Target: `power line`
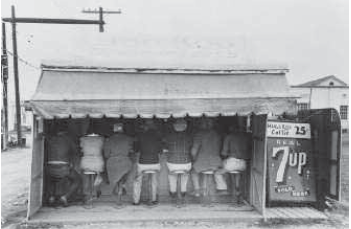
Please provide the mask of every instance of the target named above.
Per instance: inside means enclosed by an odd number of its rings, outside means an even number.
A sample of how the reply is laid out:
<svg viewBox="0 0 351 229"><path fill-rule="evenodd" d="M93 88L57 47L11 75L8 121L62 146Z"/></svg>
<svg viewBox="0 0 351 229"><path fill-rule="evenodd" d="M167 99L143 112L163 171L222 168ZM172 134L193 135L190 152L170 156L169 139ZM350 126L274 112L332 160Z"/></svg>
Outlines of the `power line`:
<svg viewBox="0 0 351 229"><path fill-rule="evenodd" d="M29 66L38 70L42 69L41 68L36 66L33 64L32 64L24 59L17 55L17 56L20 61L21 62L28 66ZM6 51L9 55L13 56L15 55L11 52L7 50Z"/></svg>

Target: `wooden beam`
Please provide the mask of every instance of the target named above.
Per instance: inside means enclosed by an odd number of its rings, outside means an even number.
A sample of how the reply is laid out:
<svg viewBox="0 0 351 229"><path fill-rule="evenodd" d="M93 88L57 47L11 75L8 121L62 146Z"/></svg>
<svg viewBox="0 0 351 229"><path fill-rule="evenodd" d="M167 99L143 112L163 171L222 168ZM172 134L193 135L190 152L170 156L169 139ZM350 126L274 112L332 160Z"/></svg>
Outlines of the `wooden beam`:
<svg viewBox="0 0 351 229"><path fill-rule="evenodd" d="M73 19L67 19L47 18L20 18L16 17L18 18L3 18L1 19L5 22L18 23L38 23L57 24L96 24L101 25L105 24L105 22L101 20L93 20Z"/></svg>

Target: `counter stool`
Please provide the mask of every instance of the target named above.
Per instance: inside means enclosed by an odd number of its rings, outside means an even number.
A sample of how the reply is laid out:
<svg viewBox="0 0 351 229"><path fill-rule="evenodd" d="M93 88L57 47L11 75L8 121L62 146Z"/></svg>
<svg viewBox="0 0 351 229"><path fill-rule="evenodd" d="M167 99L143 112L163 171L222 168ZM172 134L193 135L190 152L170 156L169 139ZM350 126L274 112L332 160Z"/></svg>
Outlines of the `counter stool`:
<svg viewBox="0 0 351 229"><path fill-rule="evenodd" d="M152 175L158 172L157 170L146 170L141 173L148 175L147 176L148 182L148 186L147 190L148 194L147 196L149 197L148 204L151 205L152 205Z"/></svg>
<svg viewBox="0 0 351 229"><path fill-rule="evenodd" d="M49 197L49 206L54 207L56 206L55 200L57 197L57 190L59 190L61 181L65 178L53 177L52 177L50 178L53 186L53 192L52 196Z"/></svg>
<svg viewBox="0 0 351 229"><path fill-rule="evenodd" d="M93 196L94 184L95 178L94 180L95 176L96 178L97 172L91 171L84 171L83 173L88 176L89 182L89 190L90 188L89 199L90 205L86 205L85 208L93 208Z"/></svg>
<svg viewBox="0 0 351 229"><path fill-rule="evenodd" d="M235 182L236 182L234 178L234 176L242 174L241 173L240 171L232 170L234 171L229 171L230 177L231 175L232 191L232 197L233 203L238 204L239 202L240 195L236 192L239 190L236 190Z"/></svg>
<svg viewBox="0 0 351 229"><path fill-rule="evenodd" d="M203 174L203 185L204 189L202 203L205 206L212 206L212 203L210 191L210 185L211 177L213 176L214 172L213 170L206 170L208 171L204 171L200 172Z"/></svg>
<svg viewBox="0 0 351 229"><path fill-rule="evenodd" d="M181 175L184 174L188 173L188 171L184 170L176 170L171 172L172 174L177 175L177 201L176 206L179 207L184 204L185 206L185 199L183 203L182 199L181 190Z"/></svg>

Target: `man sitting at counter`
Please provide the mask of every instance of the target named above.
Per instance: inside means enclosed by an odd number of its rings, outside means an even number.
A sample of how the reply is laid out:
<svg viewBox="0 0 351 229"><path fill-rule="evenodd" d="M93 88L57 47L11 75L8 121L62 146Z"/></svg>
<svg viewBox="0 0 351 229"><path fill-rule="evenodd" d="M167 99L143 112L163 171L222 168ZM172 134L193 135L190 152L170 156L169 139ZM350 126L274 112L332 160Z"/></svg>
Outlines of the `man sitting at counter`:
<svg viewBox="0 0 351 229"><path fill-rule="evenodd" d="M231 174L232 183L234 184L234 190L236 198L237 203L242 203L242 197L241 182L242 172L246 171L247 162L250 158L251 148L251 138L249 134L245 132L243 128L240 128L238 124L230 127L230 133L225 137L222 148L221 155L226 160L223 160L223 173L228 172L232 172L236 171L237 173Z"/></svg>
<svg viewBox="0 0 351 229"><path fill-rule="evenodd" d="M175 200L177 193L177 184L178 174L175 172L181 172L180 179L180 184L181 198L182 203L180 204L185 204L185 197L187 189L187 184L189 177L189 172L191 169L191 159L190 152L192 144L192 140L190 134L186 133L187 128L187 124L186 120L182 119L177 119L173 124L173 128L175 132L170 133L164 138L164 142L167 150L167 166L169 171L168 176L170 194L173 200Z"/></svg>
<svg viewBox="0 0 351 229"><path fill-rule="evenodd" d="M64 195L60 196L59 200L64 206L68 206L68 200L73 193L77 190L81 182L80 176L74 168L74 158L76 155L78 150L75 144L68 135L66 129L61 126L58 131L57 134L51 137L48 137L48 166L47 166L49 177L48 191L49 193L49 204L54 205L56 201L56 193L60 183L64 178L68 178L70 183L68 191Z"/></svg>
<svg viewBox="0 0 351 229"><path fill-rule="evenodd" d="M157 196L158 182L158 174L161 168L159 157L162 150L162 142L160 133L156 129L156 125L152 119L146 119L144 126L144 132L139 135L137 141L137 147L140 153L139 159L137 165L137 172L136 176L134 180L133 193L133 205L140 205L140 198L143 173L143 171L152 171L155 172L151 174L152 197L149 203L150 205L154 205L158 204Z"/></svg>

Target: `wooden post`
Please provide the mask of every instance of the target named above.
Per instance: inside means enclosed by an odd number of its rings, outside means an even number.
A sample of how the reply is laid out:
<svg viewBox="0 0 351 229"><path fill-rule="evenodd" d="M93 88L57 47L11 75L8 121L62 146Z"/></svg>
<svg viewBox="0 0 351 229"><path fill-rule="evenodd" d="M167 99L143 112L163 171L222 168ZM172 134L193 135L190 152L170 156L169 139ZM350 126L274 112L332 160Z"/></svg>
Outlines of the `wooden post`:
<svg viewBox="0 0 351 229"><path fill-rule="evenodd" d="M99 26L99 30L100 32L104 32L103 21L103 8L101 7L99 7L99 20L101 23Z"/></svg>
<svg viewBox="0 0 351 229"><path fill-rule="evenodd" d="M15 93L16 111L17 131L17 137L18 145L22 147L22 143L21 122L21 112L20 101L19 80L18 62L17 45L16 22L15 21L15 7L13 6L11 7L12 13L12 23L11 21L12 27L13 55L14 75Z"/></svg>
<svg viewBox="0 0 351 229"><path fill-rule="evenodd" d="M7 149L8 141L8 87L8 82L7 84L8 76L8 60L6 42L6 30L5 23L2 23L2 57L1 61L2 67L2 72L3 92L3 124L2 122L4 129L4 138L3 145L4 143L3 149Z"/></svg>

